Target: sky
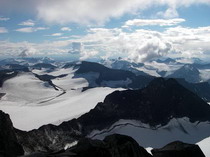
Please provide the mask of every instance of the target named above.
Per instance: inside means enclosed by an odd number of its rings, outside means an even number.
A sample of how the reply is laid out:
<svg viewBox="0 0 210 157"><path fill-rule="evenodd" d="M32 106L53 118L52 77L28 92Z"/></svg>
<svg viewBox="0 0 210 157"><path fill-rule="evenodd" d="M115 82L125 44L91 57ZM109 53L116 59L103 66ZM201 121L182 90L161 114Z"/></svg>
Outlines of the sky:
<svg viewBox="0 0 210 157"><path fill-rule="evenodd" d="M188 58L197 57L203 59L210 58L210 0L116 0L38 0L0 0L0 58L5 57L17 57L24 52L28 57L45 56L62 56L66 57L73 56L77 57L81 60L96 58L104 59L121 57L136 62L142 62L161 57L179 57Z"/></svg>

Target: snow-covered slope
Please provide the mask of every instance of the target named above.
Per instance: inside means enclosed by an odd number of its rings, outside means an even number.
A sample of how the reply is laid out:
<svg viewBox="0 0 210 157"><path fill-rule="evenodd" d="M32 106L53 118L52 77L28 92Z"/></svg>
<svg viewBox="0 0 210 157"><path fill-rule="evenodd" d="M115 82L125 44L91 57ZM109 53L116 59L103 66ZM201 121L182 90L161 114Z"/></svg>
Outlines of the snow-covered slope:
<svg viewBox="0 0 210 157"><path fill-rule="evenodd" d="M210 157L210 137L207 138L197 143L205 155L206 157Z"/></svg>
<svg viewBox="0 0 210 157"><path fill-rule="evenodd" d="M108 135L115 133L127 135L132 137L142 146L151 150L151 148L160 148L169 143L177 140L182 141L188 143L198 143L199 145L206 155L208 157L210 156L209 146L210 138L208 138L202 141L201 140L205 138L210 136L210 123L208 122L193 122L195 123L190 122L188 118L184 117L184 118L175 119L175 118L171 119L171 120L167 125L163 126L152 127L147 124L141 123L140 121L130 120L120 120L112 125L111 127L104 130L98 131L100 130L95 130L87 137L91 137L95 139L103 139Z"/></svg>
<svg viewBox="0 0 210 157"><path fill-rule="evenodd" d="M15 77L8 80L4 82L3 86L0 91L2 93L6 93L6 94L2 99L1 103L6 104L12 104L14 103L18 105L19 106L27 105L29 106L34 104L34 103L38 104L44 100L46 100L54 97L62 93L60 92L62 91L57 91L46 82L44 82L35 77L32 73L19 73L18 76Z"/></svg>
<svg viewBox="0 0 210 157"><path fill-rule="evenodd" d="M75 118L87 112L91 109L94 108L97 103L103 101L105 96L117 89L111 88L95 88L87 90L82 93L82 88L88 86L88 82L83 78L73 78L75 70L71 68L67 69L57 69L57 70L47 74L49 75L56 76L63 74L67 74L67 76L60 78L53 79L52 81L55 85L59 87L58 91L50 86L44 86L49 84L42 81L37 78L31 73L22 73L15 77L6 81L3 87L0 91L2 93L7 93L0 102L0 110L9 113L15 127L19 129L25 130L29 130L33 129L38 128L43 125L51 123L54 124L60 124L61 122ZM44 70L35 70L32 72L42 75L47 73Z"/></svg>

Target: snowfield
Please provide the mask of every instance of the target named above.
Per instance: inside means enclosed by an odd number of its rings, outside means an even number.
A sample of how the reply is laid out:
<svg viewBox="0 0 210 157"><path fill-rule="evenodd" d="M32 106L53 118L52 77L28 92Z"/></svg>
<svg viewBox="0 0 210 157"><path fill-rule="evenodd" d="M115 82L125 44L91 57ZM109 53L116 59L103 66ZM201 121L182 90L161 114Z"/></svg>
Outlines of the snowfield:
<svg viewBox="0 0 210 157"><path fill-rule="evenodd" d="M108 135L115 133L127 135L132 137L142 146L148 150L151 150L151 148L160 148L171 142L179 140L188 143L198 143L201 148L204 152L206 156L206 157L210 157L209 151L210 141L210 128L210 122L200 122L191 123L188 118L183 118L177 119L173 118L166 126L162 126L152 127L147 124L141 123L140 121L128 120L120 120L112 125L111 127L105 130L95 130L89 135L87 136L96 139L101 139L101 140Z"/></svg>
<svg viewBox="0 0 210 157"><path fill-rule="evenodd" d="M197 143L205 155L206 157L210 157L210 137L207 138Z"/></svg>
<svg viewBox="0 0 210 157"><path fill-rule="evenodd" d="M93 88L82 92L82 87L87 87L88 83L85 79L81 78L72 78L74 70L70 68L68 69L61 69L61 71L57 71L46 74L57 76L66 72L67 76L62 78L57 78L52 80L55 85L59 86L62 90L58 91L50 86L45 86L46 83L38 79L31 73L23 73L11 79L7 80L4 84L2 89L0 89L0 92L7 93L0 102L0 109L9 114L13 123L14 127L19 129L28 131L30 130L39 128L41 126L49 123L58 125L64 121L70 120L76 118L85 113L96 106L98 102L104 101L105 96L111 93L116 90L121 90L123 89L105 88ZM40 74L45 74L44 71L35 71Z"/></svg>
<svg viewBox="0 0 210 157"><path fill-rule="evenodd" d="M8 106L8 103L12 105L14 103L16 104L14 105L22 106L26 105L28 106L32 105L37 104L42 101L48 99L52 98L62 93L62 91L58 91L56 90L46 82L44 82L35 77L32 73L19 73L18 76L15 77L8 80L4 82L3 86L0 90L1 93L6 93L6 94L2 99L0 103L1 104L5 104L5 102Z"/></svg>

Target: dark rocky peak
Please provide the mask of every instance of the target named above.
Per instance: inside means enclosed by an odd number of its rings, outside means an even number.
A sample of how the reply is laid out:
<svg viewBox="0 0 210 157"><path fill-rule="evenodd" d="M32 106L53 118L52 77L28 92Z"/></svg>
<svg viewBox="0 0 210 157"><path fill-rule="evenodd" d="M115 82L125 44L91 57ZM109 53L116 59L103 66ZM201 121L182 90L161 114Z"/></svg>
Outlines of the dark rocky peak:
<svg viewBox="0 0 210 157"><path fill-rule="evenodd" d="M172 63L176 63L176 60L175 60L171 58L167 58L165 59L157 59L156 62L161 63L166 63L167 64Z"/></svg>
<svg viewBox="0 0 210 157"><path fill-rule="evenodd" d="M29 72L28 65L27 64L23 65L19 64L7 64L5 67L5 69L15 71L25 72Z"/></svg>
<svg viewBox="0 0 210 157"><path fill-rule="evenodd" d="M189 90L196 94L205 101L208 102L210 102L210 84L207 82L191 83L188 82L184 79L176 79L180 84Z"/></svg>
<svg viewBox="0 0 210 157"><path fill-rule="evenodd" d="M65 156L74 157L152 157L152 155L147 152L143 147L139 146L137 142L132 138L128 136L116 134L114 134L105 138L103 141L99 140L95 140L87 138L84 138L80 139L76 145L66 150L63 150L52 153L34 153L24 157L67 157Z"/></svg>
<svg viewBox="0 0 210 157"><path fill-rule="evenodd" d="M9 70L0 70L0 87L2 87L5 80L6 81L8 79L12 78L16 76L17 76L18 72L16 70L16 72Z"/></svg>
<svg viewBox="0 0 210 157"><path fill-rule="evenodd" d="M90 72L94 72L99 74L98 78L95 80L96 84L100 86L103 81L115 81L124 80L124 81L128 79L128 78L131 79L135 78L136 75L133 73L129 71L117 69L112 69L105 67L105 66L98 63L90 62L83 61L83 62L74 68L79 67L77 71L76 70L76 75L79 74L89 73ZM84 77L86 76L81 76ZM78 76L74 76L76 77Z"/></svg>
<svg viewBox="0 0 210 157"><path fill-rule="evenodd" d="M0 110L0 156L7 157L14 157L19 156L24 154L23 148L22 147L17 141L17 140L13 127L13 125L8 114L6 114Z"/></svg>
<svg viewBox="0 0 210 157"><path fill-rule="evenodd" d="M161 124L167 123L170 119L170 117L178 118L185 117L189 117L192 121L201 120L201 121L210 120L210 106L195 94L188 90L182 86L174 79L170 79L166 80L162 78L155 78L147 87L140 90L135 90L117 91L112 93L105 98L104 103L98 105L97 107L101 110L106 110L102 112L104 112L110 116L116 117L120 117L122 119L136 119L148 123L152 125Z"/></svg>
<svg viewBox="0 0 210 157"><path fill-rule="evenodd" d="M101 73L106 71L110 69L98 63L92 62L82 61L81 64L77 65L79 66L79 69L75 72L78 73L83 73L94 72Z"/></svg>
<svg viewBox="0 0 210 157"><path fill-rule="evenodd" d="M51 58L47 57L44 57L40 60L44 63L49 63L47 64L54 63L55 63L55 60Z"/></svg>
<svg viewBox="0 0 210 157"><path fill-rule="evenodd" d="M57 67L53 65L48 63L38 63L34 65L33 64L32 68L39 69L45 68L50 69L54 69Z"/></svg>
<svg viewBox="0 0 210 157"><path fill-rule="evenodd" d="M170 143L162 148L158 149L154 149L151 151L154 157L205 157L205 156L198 145L193 144L189 144L178 141L176 141L171 143Z"/></svg>
<svg viewBox="0 0 210 157"><path fill-rule="evenodd" d="M112 134L114 135L107 136L103 141L108 145L110 152L112 155L112 157L152 157L143 147L139 146L139 144L132 138L128 136L124 135L116 134Z"/></svg>
<svg viewBox="0 0 210 157"><path fill-rule="evenodd" d="M78 61L73 61L75 62L69 62L64 64L62 68L66 68L64 69L70 68L74 68L76 66L77 62Z"/></svg>
<svg viewBox="0 0 210 157"><path fill-rule="evenodd" d="M194 83L200 82L201 80L200 75L199 77L200 73L199 71L194 65L190 64L187 64L181 67L181 68L177 70L172 74L167 77L170 78L184 78L186 81Z"/></svg>

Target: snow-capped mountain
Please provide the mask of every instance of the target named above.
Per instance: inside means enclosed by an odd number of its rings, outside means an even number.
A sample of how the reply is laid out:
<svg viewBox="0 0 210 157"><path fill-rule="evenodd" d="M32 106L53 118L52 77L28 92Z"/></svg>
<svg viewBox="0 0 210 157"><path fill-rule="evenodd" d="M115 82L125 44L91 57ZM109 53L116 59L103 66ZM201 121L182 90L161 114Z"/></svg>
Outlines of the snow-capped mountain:
<svg viewBox="0 0 210 157"><path fill-rule="evenodd" d="M12 120L15 128L20 129L16 131L19 142L22 144L27 152L31 152L40 150L49 151L46 149L57 150L64 148L66 144L68 144L86 136L95 139L102 139L106 136L115 133L123 134L131 136L144 147L161 147L170 142L177 140L183 140L184 142L197 143L210 136L208 133L210 130L209 106L206 102L210 102L210 85L204 80L208 81L208 65L202 68L191 64L182 64L170 59L161 61L157 60L138 64L120 60L112 60L109 67L103 65L95 62L79 61L57 63L47 59L34 59L24 58L17 59L14 65L13 60L1 65L0 76L0 81L1 85L0 92L0 109L10 114ZM201 80L188 82L187 77L192 78L195 76ZM159 76L173 77L177 79L166 79L154 77ZM148 73L156 75L152 76Z"/></svg>
<svg viewBox="0 0 210 157"><path fill-rule="evenodd" d="M173 74L167 76L170 78L184 78L186 81L194 83L197 83L201 81L200 74L199 70L195 67L193 65L187 64L185 65L179 69L174 72Z"/></svg>
<svg viewBox="0 0 210 157"><path fill-rule="evenodd" d="M18 138L20 142L27 150L31 150L31 143L37 143L33 145L33 149L38 150L55 149L55 145L59 148L66 144L74 141L86 136L94 138L100 138L110 133L119 133L129 135L131 136L145 147L151 147L162 146L173 140L178 140L182 139L186 142L191 142L196 143L209 136L210 126L210 114L209 116L210 106L195 94L189 91L173 79L163 80L165 79L158 78L151 82L147 87L140 90L136 90L116 91L106 97L104 102L98 103L96 107L77 119L65 122L58 126L48 125L43 126L37 130L35 130L28 132L17 131ZM41 140L46 142L39 142L36 140Z"/></svg>

